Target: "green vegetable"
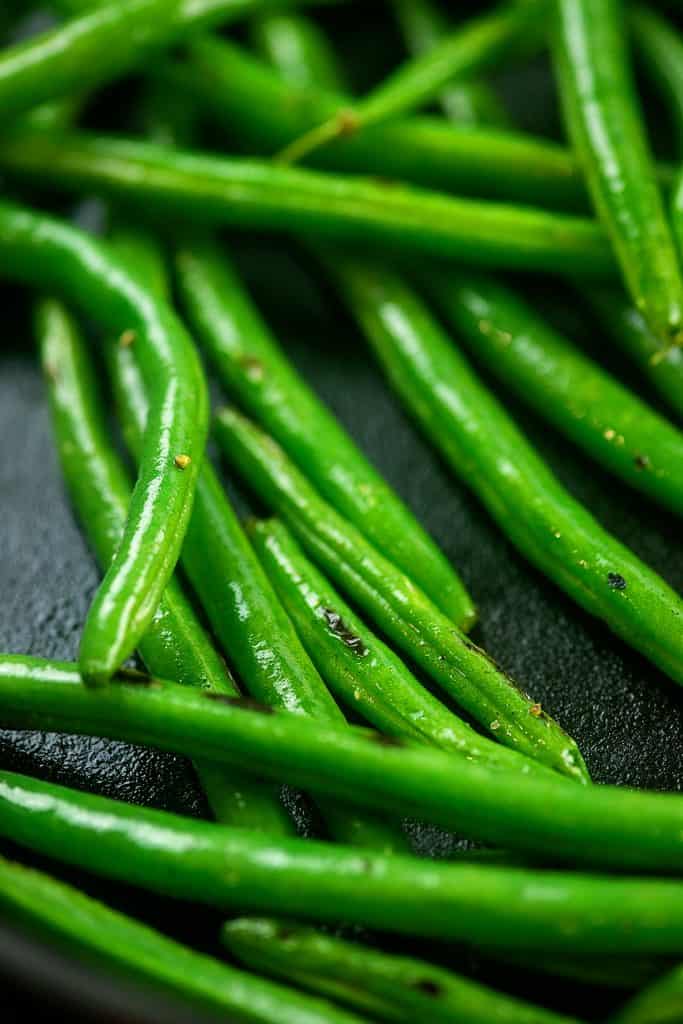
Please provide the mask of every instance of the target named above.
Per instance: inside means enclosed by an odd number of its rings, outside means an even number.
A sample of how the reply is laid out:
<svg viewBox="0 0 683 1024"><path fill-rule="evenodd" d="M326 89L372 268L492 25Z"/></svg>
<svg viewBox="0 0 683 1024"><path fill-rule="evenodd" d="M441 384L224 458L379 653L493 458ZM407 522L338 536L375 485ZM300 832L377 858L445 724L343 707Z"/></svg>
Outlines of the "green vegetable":
<svg viewBox="0 0 683 1024"><path fill-rule="evenodd" d="M409 815L504 847L595 865L680 872L683 861L683 798L677 795L640 792L606 786L579 787L549 773L519 776L395 738L391 743L368 730L314 722L305 716L259 708L237 698L216 697L176 684L122 676L117 685L96 694L82 685L75 665L21 656L0 656L0 723L6 728L37 728L145 743L229 765L247 763L263 777L272 777L394 816ZM478 863L483 870L491 868L491 853Z"/></svg>
<svg viewBox="0 0 683 1024"><path fill-rule="evenodd" d="M438 44L403 64L361 101L337 111L333 116L287 146L279 155L280 161L295 162L320 146L345 135L353 134L366 127L411 111L429 102L451 81L470 78L487 69L500 63L500 58L516 49L528 50L530 34L537 43L538 33L534 33L534 25L540 14L540 5L534 0L519 0L514 4L502 6L492 12L466 22L440 40Z"/></svg>
<svg viewBox="0 0 683 1024"><path fill-rule="evenodd" d="M609 1019L611 1024L678 1024L683 1013L683 967L679 966L654 982L631 1000Z"/></svg>
<svg viewBox="0 0 683 1024"><path fill-rule="evenodd" d="M147 926L108 907L71 886L24 866L0 858L0 904L3 916L38 931L77 957L117 970L127 977L163 988L211 1010L229 1013L230 1020L253 1024L359 1024L360 1018L325 1001L301 995L293 990L247 973L191 950Z"/></svg>
<svg viewBox="0 0 683 1024"><path fill-rule="evenodd" d="M122 803L7 772L0 772L0 833L19 844L87 870L176 897L225 909L238 906L242 913L264 912L323 921L342 921L409 934L463 940L475 945L589 953L682 953L683 949L683 892L679 881L435 862L412 857L384 855L312 840L280 839ZM632 814L650 800L678 804L676 832L656 835L661 848L672 842L681 858L680 797L618 792L604 787L583 788L566 784L513 779L514 792L537 796L541 785L549 798L593 801L594 812L620 799L636 803L628 809ZM375 752L375 773L358 788L378 787L381 768L392 754L412 770L418 756L453 765L461 763L436 751L408 750L392 751L356 738L353 742ZM607 829L612 831L613 854L629 850L621 868L634 852L628 841L634 836L642 852L648 841L643 815L628 828L629 839L617 833L617 822L604 817L597 821L591 844ZM270 718L259 729L265 750L281 717L309 735L321 736L316 724L285 714ZM177 688L184 705L190 701L252 720L266 716L227 708L184 688ZM309 764L309 776L332 760L339 790L346 759L320 745L319 765ZM69 688L87 700L93 710L112 704L113 686L97 695L76 683ZM167 694L138 687L162 709L169 709ZM324 742L349 743L350 730L325 733ZM535 811L537 820L558 814L553 800ZM504 773L493 774L503 791L511 785ZM462 762L468 774L483 771ZM453 778L453 769L446 769L445 779Z"/></svg>
<svg viewBox="0 0 683 1024"><path fill-rule="evenodd" d="M642 314L633 307L625 294L605 286L582 287L582 293L598 317L602 327L640 369L660 395L677 414L679 419L683 419L683 350L675 347L662 354L659 341L651 332Z"/></svg>
<svg viewBox="0 0 683 1024"><path fill-rule="evenodd" d="M428 1021L438 1024L492 1024L571 1024L569 1018L494 991L468 979L420 960L385 953L375 948L345 941L296 924L268 919L241 918L227 923L222 930L222 938L229 951L252 969L286 979L305 989L328 996L379 1019L401 1024Z"/></svg>
<svg viewBox="0 0 683 1024"><path fill-rule="evenodd" d="M198 479L196 497L182 552L182 564L202 604L214 631L250 693L264 703L301 714L308 714L325 723L344 724L344 717L311 662L252 549L210 463L206 459ZM147 394L133 346L112 349L111 369L125 440L137 458L148 414ZM358 814L354 810L325 805L323 813L335 839L383 849L402 848L408 844L400 830ZM117 251L123 251L140 279L163 291L167 286L158 248L139 232L119 232L115 236Z"/></svg>
<svg viewBox="0 0 683 1024"><path fill-rule="evenodd" d="M556 32L555 63L567 127L584 170L595 207L610 236L628 289L638 310L642 313L663 350L683 342L683 283L674 242L664 210L640 114L627 53L624 10L621 0L556 0Z"/></svg>
<svg viewBox="0 0 683 1024"><path fill-rule="evenodd" d="M401 660L365 626L316 568L309 562L284 525L276 521L252 523L250 534L252 544L310 656L332 691L339 700L389 736L401 736L432 744L444 750L463 754L471 760L496 765L525 774L539 767L536 763L482 737L448 710L420 684Z"/></svg>
<svg viewBox="0 0 683 1024"><path fill-rule="evenodd" d="M588 781L588 774L577 746L541 708L513 684L483 651L470 642L396 566L389 562L349 523L324 501L276 443L252 423L232 409L221 409L216 420L216 436L223 453L253 487L260 498L283 518L295 536L335 582L372 618L389 639L405 652L499 741L577 780Z"/></svg>
<svg viewBox="0 0 683 1024"><path fill-rule="evenodd" d="M171 150L151 143L100 136L54 134L20 131L0 142L0 165L10 176L79 192L91 190L125 202L139 214L189 221L317 235L413 253L466 258L470 262L497 266L603 274L612 271L613 259L607 239L594 221L532 209L449 197L415 189L285 167L243 158L223 158Z"/></svg>
<svg viewBox="0 0 683 1024"><path fill-rule="evenodd" d="M628 12L634 42L641 50L645 70L655 81L664 95L674 115L673 128L677 135L679 156L683 155L683 44L679 32L654 10L639 4L630 5Z"/></svg>
<svg viewBox="0 0 683 1024"><path fill-rule="evenodd" d="M478 126L487 124L508 127L509 121L506 111L493 90L484 81L458 81L445 87L439 95L439 103L447 117L457 123ZM408 49L415 55L427 53L442 42L447 33L447 21L431 0L392 0L392 6ZM322 80L318 78L318 85L326 87Z"/></svg>
<svg viewBox="0 0 683 1024"><path fill-rule="evenodd" d="M444 613L467 630L477 618L474 607L461 582L440 550L331 414L293 368L256 309L223 252L215 243L194 238L179 249L176 259L178 282L191 328L210 357L229 393L272 433L331 504L350 520L378 549L420 585Z"/></svg>
<svg viewBox="0 0 683 1024"><path fill-rule="evenodd" d="M116 2L80 5L82 12L66 23L8 47L0 53L0 116L5 120L40 103L107 82L148 59L150 55L173 44L198 28L229 21L267 6L267 0L114 0Z"/></svg>
<svg viewBox="0 0 683 1024"><path fill-rule="evenodd" d="M472 355L533 409L614 474L678 514L683 514L683 434L560 335L514 292L489 277L459 272L445 274L435 273L424 277L429 291L435 296L459 338L463 340Z"/></svg>
<svg viewBox="0 0 683 1024"><path fill-rule="evenodd" d="M207 413L206 390L201 368L187 333L169 306L141 288L126 266L105 245L61 221L3 201L0 205L0 275L62 294L114 334L132 340L150 393L150 416L142 448L139 472L120 544L89 611L81 642L80 663L85 682L95 685L105 682L136 646L152 620L165 587L173 571L189 517L197 475L203 454Z"/></svg>
<svg viewBox="0 0 683 1024"><path fill-rule="evenodd" d="M251 21L251 44L270 60L290 83L306 87L312 85L334 92L342 92L344 87L335 61L321 42L321 31L315 21L292 12L277 12L258 15Z"/></svg>
<svg viewBox="0 0 683 1024"><path fill-rule="evenodd" d="M44 373L49 392L53 424L60 461L70 495L101 567L107 570L123 532L132 489L125 470L108 439L96 380L74 320L59 302L45 298L37 307L36 324ZM212 692L238 695L238 691L226 667L207 636L176 579L170 579L151 624L139 642L140 655L151 673ZM273 787L260 784L201 762L196 769L217 820L276 834L291 834L292 825Z"/></svg>
<svg viewBox="0 0 683 1024"><path fill-rule="evenodd" d="M494 397L485 389L422 302L393 273L336 252L324 262L367 337L383 369L414 416L457 474L475 491L497 523L521 552L587 611L604 620L615 633L646 656L679 683L683 683L683 600L653 571L643 564L631 551L606 532L592 516L559 483Z"/></svg>

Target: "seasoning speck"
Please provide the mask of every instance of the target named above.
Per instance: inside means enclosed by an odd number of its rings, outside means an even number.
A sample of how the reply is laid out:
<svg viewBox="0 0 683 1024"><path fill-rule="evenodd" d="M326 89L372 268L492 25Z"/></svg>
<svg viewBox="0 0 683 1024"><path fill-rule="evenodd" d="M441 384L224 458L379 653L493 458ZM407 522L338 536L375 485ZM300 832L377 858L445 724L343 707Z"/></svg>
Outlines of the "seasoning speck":
<svg viewBox="0 0 683 1024"><path fill-rule="evenodd" d="M492 731L496 731L500 728L500 724L501 724L499 720L495 720L491 722L489 727Z"/></svg>
<svg viewBox="0 0 683 1024"><path fill-rule="evenodd" d="M529 709L530 714L535 717L540 717L542 713L542 706L540 702L538 702L531 705Z"/></svg>
<svg viewBox="0 0 683 1024"><path fill-rule="evenodd" d="M186 454L177 454L174 459L174 464L178 469L182 470L186 469L191 462L191 457Z"/></svg>
<svg viewBox="0 0 683 1024"><path fill-rule="evenodd" d="M651 464L648 456L646 455L637 454L634 458L634 463L637 469L642 470L649 468Z"/></svg>
<svg viewBox="0 0 683 1024"><path fill-rule="evenodd" d="M607 576L608 583L611 588L617 590L625 590L627 585L626 581L621 574L610 572Z"/></svg>
<svg viewBox="0 0 683 1024"><path fill-rule="evenodd" d="M123 348L128 348L135 342L137 335L135 330L132 329L128 329L123 331L119 338L119 345Z"/></svg>

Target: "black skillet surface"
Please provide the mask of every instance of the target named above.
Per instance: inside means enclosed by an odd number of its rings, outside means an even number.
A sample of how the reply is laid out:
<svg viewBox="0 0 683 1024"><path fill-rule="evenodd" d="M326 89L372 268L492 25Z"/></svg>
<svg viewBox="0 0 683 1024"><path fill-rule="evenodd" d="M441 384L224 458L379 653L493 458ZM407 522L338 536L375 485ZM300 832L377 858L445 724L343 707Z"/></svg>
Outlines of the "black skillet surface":
<svg viewBox="0 0 683 1024"><path fill-rule="evenodd" d="M683 787L683 698L679 689L580 611L517 556L464 485L457 481L421 437L393 398L344 312L282 240L237 239L233 248L263 308L294 361L425 524L461 572L481 611L475 638L578 739L595 781L677 791ZM79 532L64 493L51 438L45 396L30 338L28 303L22 291L6 288L0 296L6 316L0 370L0 491L2 495L0 583L0 649L59 658L74 658L82 623L98 579L95 564ZM43 734L0 731L0 766L120 799L195 816L205 816L207 809L190 766L182 758L112 742ZM0 922L0 973L5 1021L31 1014L38 1019L142 1021L199 1020L196 1013L76 962ZM683 591L683 553L678 522L626 489L504 396L514 415L569 489L613 532L678 589ZM2 851L40 865L202 949L219 953L214 939L221 916L202 908L176 903L63 868L1 842ZM434 954L480 978L595 1021L623 997L576 984L548 982L540 975L483 966L472 953L442 949ZM534 295L550 316L598 359L639 388L656 405L656 399L611 349L572 296L557 289L553 282L534 282ZM529 128L539 130L557 123L546 71L540 63L501 85ZM361 68L384 59L389 66L397 43L389 34L356 33L350 13L334 12L336 35ZM421 853L446 855L454 842L431 829L413 830Z"/></svg>

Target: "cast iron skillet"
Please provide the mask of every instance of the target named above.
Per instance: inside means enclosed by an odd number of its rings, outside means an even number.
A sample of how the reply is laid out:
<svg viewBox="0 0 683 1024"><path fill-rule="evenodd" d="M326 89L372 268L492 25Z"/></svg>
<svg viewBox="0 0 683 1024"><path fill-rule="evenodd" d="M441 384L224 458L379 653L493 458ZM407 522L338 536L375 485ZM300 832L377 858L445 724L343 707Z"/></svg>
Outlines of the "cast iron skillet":
<svg viewBox="0 0 683 1024"><path fill-rule="evenodd" d="M389 391L352 324L293 249L271 238L234 238L233 249L265 312L296 363L430 530L462 574L479 607L482 621L473 636L578 739L595 781L678 791L683 783L683 695L678 688L585 615L518 557L464 486L457 482L415 429ZM99 576L66 501L51 439L44 392L31 343L28 296L7 287L0 297L7 316L0 363L0 492L2 496L0 583L0 649L59 658L75 657L80 629ZM62 1019L67 1012L81 1021L199 1021L197 1012L80 963L0 921L0 975L6 1021L31 1013L38 1019ZM102 740L0 731L0 766L114 797L195 816L208 814L190 766L182 758ZM683 551L679 524L578 454L504 395L509 408L566 485L614 533L678 589L683 590ZM0 842L1 850L77 883L96 896L218 956L218 914L83 875ZM596 1020L624 996L483 964L472 952L440 946L432 954L444 962L532 999ZM587 350L658 405L657 399L610 347L575 298L552 281L534 281L533 298ZM539 63L502 85L530 129L553 129L557 118L546 68ZM385 53L377 57L376 32L358 33L349 11L330 14L337 39L355 53L361 70L373 59L390 63L398 42L384 32ZM436 830L413 828L418 849L445 856L455 841ZM242 508L245 497L233 491Z"/></svg>

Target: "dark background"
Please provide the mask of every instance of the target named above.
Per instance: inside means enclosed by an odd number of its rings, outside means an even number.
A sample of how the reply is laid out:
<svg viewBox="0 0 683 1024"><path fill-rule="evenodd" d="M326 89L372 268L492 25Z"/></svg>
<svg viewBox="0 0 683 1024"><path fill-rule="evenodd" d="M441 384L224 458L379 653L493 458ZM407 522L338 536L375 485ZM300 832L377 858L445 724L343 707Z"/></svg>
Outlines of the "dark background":
<svg viewBox="0 0 683 1024"><path fill-rule="evenodd" d="M279 238L236 237L228 240L264 311L291 357L388 479L428 527L462 575L481 612L474 636L578 740L595 781L679 791L683 782L681 695L677 687L568 601L515 553L464 485L454 478L402 411L379 374L355 328L298 253ZM83 621L99 576L66 499L51 438L47 405L31 336L29 301L23 290L7 286L0 293L5 316L0 369L0 473L2 558L0 562L0 649L59 658L74 658ZM0 731L0 766L117 798L195 816L208 813L191 768L182 758L104 740ZM178 1007L85 967L0 923L0 977L11 1004L6 1021L30 1012L41 1019L62 1018L68 1010L76 1020L189 1020ZM506 396L500 396L567 487L614 533L679 590L683 590L683 556L679 523L581 456ZM87 877L2 843L2 849L80 884L90 892L202 948L216 952L215 936L221 915ZM497 970L481 963L472 952L440 948L437 955L445 962L533 998L596 1020L624 994L604 994L577 984L548 981L526 972ZM342 51L350 58L358 89L365 88L397 59L400 44L384 19L364 12L360 31L358 7L325 14ZM535 280L531 292L544 311L594 357L631 383L656 406L658 400L601 335L576 298L553 281ZM556 134L558 113L546 66L542 59L497 84L527 129ZM417 830L420 850L446 856L454 842L433 830ZM119 107L125 94L117 87L107 91L97 109ZM667 137L665 116L654 106L661 136Z"/></svg>

